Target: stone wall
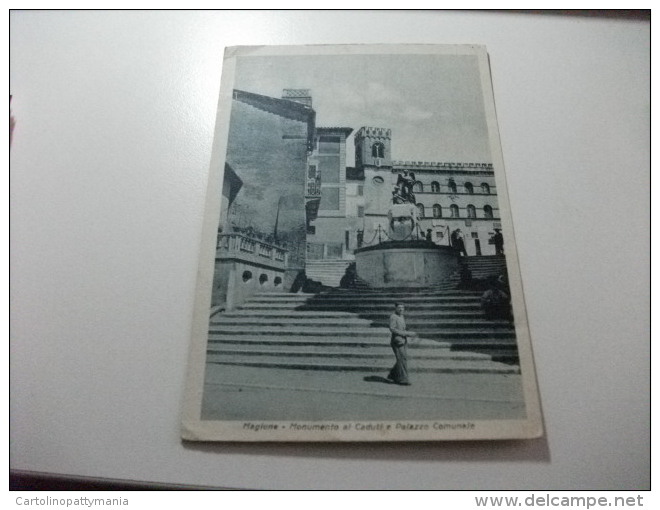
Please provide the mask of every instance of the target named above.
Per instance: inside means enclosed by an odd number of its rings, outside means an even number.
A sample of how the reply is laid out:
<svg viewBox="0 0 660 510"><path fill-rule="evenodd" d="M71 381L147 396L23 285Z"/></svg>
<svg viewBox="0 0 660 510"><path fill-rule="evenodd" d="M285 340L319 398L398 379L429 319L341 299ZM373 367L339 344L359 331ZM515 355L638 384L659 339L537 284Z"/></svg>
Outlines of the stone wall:
<svg viewBox="0 0 660 510"><path fill-rule="evenodd" d="M232 106L227 155L227 161L244 184L229 210L229 226L250 227L263 234L274 234L277 219L277 238L286 243L290 267L304 268L306 227L305 221L304 190L307 166L308 126L306 122L277 115L234 99Z"/></svg>
<svg viewBox="0 0 660 510"><path fill-rule="evenodd" d="M386 243L373 247L359 249L356 254L356 266L358 276L373 287L424 287L442 283L458 269L458 260L456 252L448 247L427 245L424 241L413 241Z"/></svg>
<svg viewBox="0 0 660 510"><path fill-rule="evenodd" d="M222 205L222 234L218 240L212 298L212 306L230 310L238 306L255 293L285 291L289 289L297 273L304 268L306 247L305 190L308 151L313 130L314 112L308 106L283 100L235 90L230 120L226 161L241 184L233 200L223 191ZM224 180L227 187L227 173Z"/></svg>

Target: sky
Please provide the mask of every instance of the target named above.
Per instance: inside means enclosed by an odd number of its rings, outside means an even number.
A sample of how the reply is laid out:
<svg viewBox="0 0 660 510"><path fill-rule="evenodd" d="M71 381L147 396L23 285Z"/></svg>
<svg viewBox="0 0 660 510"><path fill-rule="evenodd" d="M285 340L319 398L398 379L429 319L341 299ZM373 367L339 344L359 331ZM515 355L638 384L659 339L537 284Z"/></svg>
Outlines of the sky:
<svg viewBox="0 0 660 510"><path fill-rule="evenodd" d="M391 54L385 55L242 56L237 58L234 88L279 98L284 88L310 89L318 127L351 127L356 131L363 126L390 128L392 132L392 156L394 160L409 161L460 162L488 163L492 161L490 151L477 57L466 55L437 55ZM354 161L352 134L348 141L347 163L350 167Z"/></svg>

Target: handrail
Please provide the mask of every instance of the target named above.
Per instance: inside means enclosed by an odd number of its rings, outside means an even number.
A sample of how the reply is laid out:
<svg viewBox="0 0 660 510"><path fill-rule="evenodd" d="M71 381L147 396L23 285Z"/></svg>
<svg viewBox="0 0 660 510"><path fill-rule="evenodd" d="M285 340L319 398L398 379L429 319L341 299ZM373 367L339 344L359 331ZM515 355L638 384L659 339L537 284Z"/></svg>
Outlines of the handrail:
<svg viewBox="0 0 660 510"><path fill-rule="evenodd" d="M251 253L255 253L267 258L273 258L274 253L276 260L283 260L284 256L289 250L278 245L274 244L237 232L235 233L225 233L219 234L216 247L217 249L232 250L237 250Z"/></svg>

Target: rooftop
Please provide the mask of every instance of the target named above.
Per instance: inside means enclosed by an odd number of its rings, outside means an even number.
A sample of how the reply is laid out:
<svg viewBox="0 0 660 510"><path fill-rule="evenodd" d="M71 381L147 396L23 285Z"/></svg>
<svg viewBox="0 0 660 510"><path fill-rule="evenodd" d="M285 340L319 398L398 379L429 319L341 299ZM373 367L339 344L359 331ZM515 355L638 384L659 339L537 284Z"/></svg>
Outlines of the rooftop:
<svg viewBox="0 0 660 510"><path fill-rule="evenodd" d="M303 122L313 121L315 117L315 112L311 107L288 99L280 99L240 90L234 88L233 93L233 99L250 105L267 112L283 117Z"/></svg>
<svg viewBox="0 0 660 510"><path fill-rule="evenodd" d="M352 132L354 128L346 127L317 127L316 129L318 133L324 134L335 133L344 133L348 137Z"/></svg>

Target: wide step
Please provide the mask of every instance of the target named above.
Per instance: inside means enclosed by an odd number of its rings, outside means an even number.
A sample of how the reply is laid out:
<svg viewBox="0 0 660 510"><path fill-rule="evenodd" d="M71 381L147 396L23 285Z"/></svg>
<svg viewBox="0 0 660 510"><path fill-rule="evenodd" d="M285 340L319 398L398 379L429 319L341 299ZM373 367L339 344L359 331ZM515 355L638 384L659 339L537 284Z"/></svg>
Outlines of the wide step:
<svg viewBox="0 0 660 510"><path fill-rule="evenodd" d="M309 327L274 326L266 328L255 326L250 327L228 326L210 328L209 335L218 333L236 335L267 335L290 336L347 336L354 337L380 335L389 337L391 332L387 329L371 328L351 328L346 330L328 327L319 327L315 328Z"/></svg>
<svg viewBox="0 0 660 510"><path fill-rule="evenodd" d="M337 371L388 372L393 363L392 359L388 362L376 359L367 360L357 359L347 359L332 361L319 361L308 358L300 359L287 356L279 357L275 356L268 359L261 358L250 360L243 357L233 358L222 355L217 357L210 355L207 362L224 365L232 365L281 369L310 370ZM486 360L472 361L448 360L446 361L427 361L409 362L408 371L415 373L520 373L517 366Z"/></svg>
<svg viewBox="0 0 660 510"><path fill-rule="evenodd" d="M481 291L449 290L436 286L422 289L399 288L381 289L334 289L317 294L267 293L256 295L237 310L215 314L211 319L209 330L208 361L216 364L284 369L383 372L389 370L394 361L388 325L395 301L406 304L406 320L408 329L419 332L421 338L409 343L410 369L414 372L462 373L519 373L515 332L512 322L505 320L486 320L481 307Z"/></svg>
<svg viewBox="0 0 660 510"><path fill-rule="evenodd" d="M310 346L306 347L296 346L259 346L259 348L246 346L222 346L208 349L209 354L230 358L243 357L247 359L253 359L257 357L298 357L321 358L354 359L386 359L389 363L393 358L393 353L389 346L358 350L347 352L344 347L334 346ZM477 361L489 358L486 354L454 351L447 348L441 349L422 349L410 350L410 355L416 360L460 360Z"/></svg>
<svg viewBox="0 0 660 510"><path fill-rule="evenodd" d="M384 348L391 349L389 343L391 337L375 336L371 337L365 336L354 338L340 337L332 338L321 336L310 336L288 337L261 335L250 335L240 336L215 334L209 336L209 349L225 345L232 345L255 346L255 348L264 348L274 346L283 346L306 347L312 346L325 347L339 347L349 349L349 352L356 352L351 349ZM428 349L451 349L451 343L430 341L423 348ZM419 344L413 344L408 347L412 350L420 348Z"/></svg>

